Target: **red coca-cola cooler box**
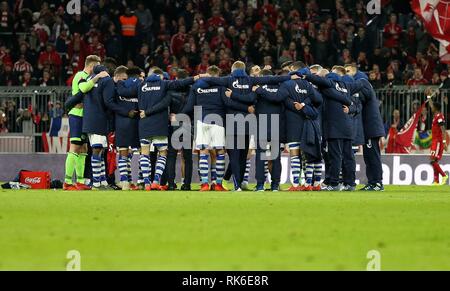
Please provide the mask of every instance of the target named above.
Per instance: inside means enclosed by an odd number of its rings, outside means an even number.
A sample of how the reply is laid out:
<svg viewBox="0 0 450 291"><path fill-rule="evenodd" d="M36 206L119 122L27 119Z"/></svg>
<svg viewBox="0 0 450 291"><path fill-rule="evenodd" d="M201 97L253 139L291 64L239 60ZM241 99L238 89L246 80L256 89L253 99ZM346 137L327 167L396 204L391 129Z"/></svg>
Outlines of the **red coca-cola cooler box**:
<svg viewBox="0 0 450 291"><path fill-rule="evenodd" d="M33 189L48 189L50 188L51 180L50 174L49 172L27 171L21 171L20 174L20 183L26 184L28 185Z"/></svg>

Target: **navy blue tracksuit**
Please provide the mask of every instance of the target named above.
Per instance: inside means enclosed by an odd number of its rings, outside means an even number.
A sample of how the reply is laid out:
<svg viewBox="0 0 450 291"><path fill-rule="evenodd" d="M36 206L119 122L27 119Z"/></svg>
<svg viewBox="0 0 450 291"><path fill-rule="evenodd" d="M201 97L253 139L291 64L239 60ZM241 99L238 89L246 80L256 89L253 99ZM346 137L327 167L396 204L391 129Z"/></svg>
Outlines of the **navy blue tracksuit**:
<svg viewBox="0 0 450 291"><path fill-rule="evenodd" d="M144 82L139 86L138 95L138 104L139 110L144 110L147 116L144 118L139 120L139 133L140 139L146 139L150 137L156 137L160 136L167 137L169 134L168 126L169 114L168 110L170 103L170 98L167 97L167 90L178 90L193 83L193 78L189 78L181 80L172 80L174 81L161 80L160 75L153 74L144 80Z"/></svg>
<svg viewBox="0 0 450 291"><path fill-rule="evenodd" d="M380 137L384 136L385 132L384 131L383 123L379 107L380 103L371 84L367 79L367 76L361 72L357 72L354 78L361 81L363 85L359 95L362 103L362 112L361 114L363 123L365 143L363 149L363 154L366 167L366 175L368 180L368 184L373 185L378 183L382 185L382 165L379 144Z"/></svg>
<svg viewBox="0 0 450 291"><path fill-rule="evenodd" d="M168 149L167 162L163 178L167 179L168 185L174 185L176 176L176 165L178 149L175 149L172 143L172 134L181 127L184 125L176 126L169 125L169 145ZM188 89L181 91L176 91L172 90L168 91L167 95L169 95L171 101L170 104L170 114L177 114L181 112L187 101ZM184 162L184 177L183 184L190 185L192 180L193 164L192 151L191 147L182 149L182 155ZM185 133L190 135L192 139L192 132L190 126L186 126L186 129L190 131Z"/></svg>
<svg viewBox="0 0 450 291"><path fill-rule="evenodd" d="M230 111L235 112L239 112L242 114L247 114L249 105L235 100L231 98L226 97L225 93L226 89L224 86L215 85L208 87L208 83L203 80L199 80L192 86L187 103L182 113L189 113L193 111L195 106L201 106L202 110L200 118L202 122L210 115L216 115L221 117L222 121L222 126L226 127L226 113ZM241 172L240 164L235 162L238 157L232 154L239 154L239 151L229 151L230 163L231 167L238 178ZM235 178L235 183L237 184L237 178ZM242 173L242 178L244 174Z"/></svg>
<svg viewBox="0 0 450 291"><path fill-rule="evenodd" d="M260 118L263 114L267 116L266 133L266 139L277 146L270 149L272 156L276 156L276 158L272 160L271 177L272 185L275 186L280 184L281 174L282 169L281 164L281 158L280 143L285 143L286 139L285 128L286 124L285 113L285 106L283 101L278 99L278 85L264 85L256 90L258 98L255 109L258 120L258 134L256 156L256 179L258 185L263 185L265 182L265 162L262 158L266 151L266 148L262 146L259 140L261 139L260 134L264 128L261 127ZM273 134L271 125L272 121L272 116L278 116L279 127L275 129L278 134Z"/></svg>
<svg viewBox="0 0 450 291"><path fill-rule="evenodd" d="M224 87L229 88L233 91L231 98L236 101L249 106L255 103L256 95L252 90L253 85L276 84L289 80L291 76L276 76L254 77L248 76L244 70L234 70L230 76L217 78L205 78L204 81L211 85L221 86ZM234 181L235 189L239 188L243 180L248 150L249 140L249 130L246 125L245 128L237 128L237 124L234 124L234 130L235 136L240 135L240 138L244 138L245 142L245 146L244 149L237 149L237 140L235 140L233 145L229 145L233 148L228 150L232 172L234 177ZM245 112L231 108L229 108L227 112L229 114L238 115L240 114L245 116L249 113L246 110Z"/></svg>
<svg viewBox="0 0 450 291"><path fill-rule="evenodd" d="M89 134L95 134L105 136L107 136L109 132L109 128L108 123L112 116L109 110L109 104L114 103L115 99L115 83L111 77L106 77L99 80L91 91L86 94L83 100L84 105L83 128L83 132ZM106 68L102 66L96 66L94 72L96 74L106 70Z"/></svg>
<svg viewBox="0 0 450 291"><path fill-rule="evenodd" d="M200 79L192 86L186 104L181 112L187 114L193 113L195 106L201 106L202 110L201 115L202 122L208 115L213 114L220 116L222 119L222 126L225 126L225 118L228 109L231 109L242 112L247 112L249 105L234 100L225 96L226 87L218 86L209 86L204 80ZM209 89L202 89L207 87Z"/></svg>
<svg viewBox="0 0 450 291"><path fill-rule="evenodd" d="M337 186L339 183L339 175L342 167L345 169L344 184L353 186L355 179L355 160L352 148L353 132L353 120L351 116L343 111L343 105L352 106L351 96L360 91L362 87L361 82L347 83L341 81L340 77L336 74L330 73L325 78L313 75L305 75L306 79L316 85L321 92L324 99L323 123L324 129L323 135L327 142L327 147L330 165L329 174L329 182L331 186Z"/></svg>
<svg viewBox="0 0 450 291"><path fill-rule="evenodd" d="M119 81L116 86L117 95L115 103L110 105L111 109L115 114L115 122L116 146L120 148L126 148L130 147L135 148L140 148L139 139L139 119L137 89L140 84L140 80L137 78L130 78L124 81ZM134 118L130 118L128 114L131 110L137 112ZM134 93L129 94L131 89Z"/></svg>

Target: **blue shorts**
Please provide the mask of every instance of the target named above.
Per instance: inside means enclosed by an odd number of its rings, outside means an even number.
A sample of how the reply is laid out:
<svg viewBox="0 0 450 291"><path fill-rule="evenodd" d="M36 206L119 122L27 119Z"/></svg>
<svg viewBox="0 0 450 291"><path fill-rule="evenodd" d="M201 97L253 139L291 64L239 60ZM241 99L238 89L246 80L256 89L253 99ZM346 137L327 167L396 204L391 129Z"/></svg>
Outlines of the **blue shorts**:
<svg viewBox="0 0 450 291"><path fill-rule="evenodd" d="M73 115L69 115L69 119L70 137L70 142L76 144L82 144L87 143L87 139L86 135L82 132L82 117Z"/></svg>

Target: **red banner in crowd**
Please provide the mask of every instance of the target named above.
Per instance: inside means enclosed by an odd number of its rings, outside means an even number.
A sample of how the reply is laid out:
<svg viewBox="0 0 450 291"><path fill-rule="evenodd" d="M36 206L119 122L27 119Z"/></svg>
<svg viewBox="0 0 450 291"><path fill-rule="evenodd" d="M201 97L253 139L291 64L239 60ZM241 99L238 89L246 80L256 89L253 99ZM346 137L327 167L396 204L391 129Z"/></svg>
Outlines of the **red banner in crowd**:
<svg viewBox="0 0 450 291"><path fill-rule="evenodd" d="M450 64L450 0L412 0L411 3L412 10L419 16L428 32L434 38L439 41L440 45L439 54L442 62L445 63Z"/></svg>
<svg viewBox="0 0 450 291"><path fill-rule="evenodd" d="M394 153L405 154L410 153L412 147L413 139L420 117L422 112L428 101L425 101L421 106L411 117L408 121L399 132L394 126L390 128L388 135L388 142L386 150L386 153Z"/></svg>

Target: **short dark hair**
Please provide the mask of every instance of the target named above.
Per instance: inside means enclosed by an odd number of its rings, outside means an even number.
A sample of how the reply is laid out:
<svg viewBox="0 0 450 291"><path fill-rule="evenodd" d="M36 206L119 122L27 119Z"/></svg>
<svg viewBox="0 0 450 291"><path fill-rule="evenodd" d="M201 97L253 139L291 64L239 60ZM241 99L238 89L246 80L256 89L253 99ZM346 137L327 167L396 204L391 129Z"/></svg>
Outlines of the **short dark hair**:
<svg viewBox="0 0 450 291"><path fill-rule="evenodd" d="M141 68L137 67L130 67L132 68L128 68L126 72L129 78L130 77L139 77L143 71Z"/></svg>
<svg viewBox="0 0 450 291"><path fill-rule="evenodd" d="M219 76L221 72L220 68L214 65L207 67L207 73L213 76Z"/></svg>
<svg viewBox="0 0 450 291"><path fill-rule="evenodd" d="M436 111L441 111L442 108L441 103L433 103L433 106Z"/></svg>
<svg viewBox="0 0 450 291"><path fill-rule="evenodd" d="M114 72L114 76L116 76L122 74L127 74L128 69L127 68L127 67L122 65L122 66L117 67Z"/></svg>
<svg viewBox="0 0 450 291"><path fill-rule="evenodd" d="M187 71L183 69L181 69L177 71L177 78L180 79L184 79L188 77L189 75Z"/></svg>
<svg viewBox="0 0 450 291"><path fill-rule="evenodd" d="M283 63L282 62L281 67L282 69L292 65L293 63L293 61L287 61Z"/></svg>
<svg viewBox="0 0 450 291"><path fill-rule="evenodd" d="M161 69L157 68L158 69L154 69L152 72L152 74L161 75L165 74L164 73Z"/></svg>
<svg viewBox="0 0 450 291"><path fill-rule="evenodd" d="M110 57L107 57L103 60L102 65L104 65L107 69L109 74L112 75L113 75L115 70L117 66L117 62L114 58Z"/></svg>
<svg viewBox="0 0 450 291"><path fill-rule="evenodd" d="M293 62L291 66L294 71L304 68L306 66L303 62L299 61L295 61L297 62Z"/></svg>
<svg viewBox="0 0 450 291"><path fill-rule="evenodd" d="M272 71L267 69L262 69L264 70L261 70L260 74L263 76L268 76L273 75Z"/></svg>

